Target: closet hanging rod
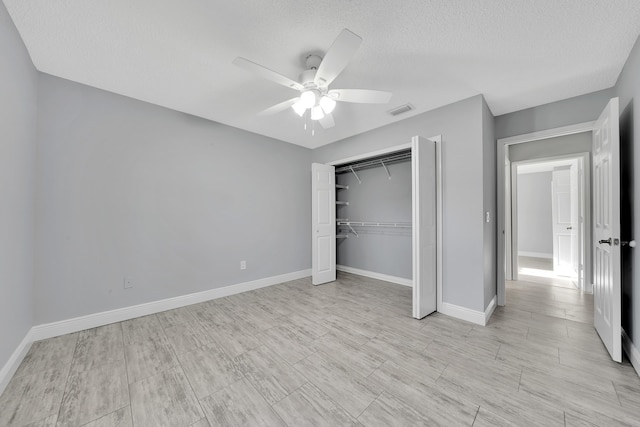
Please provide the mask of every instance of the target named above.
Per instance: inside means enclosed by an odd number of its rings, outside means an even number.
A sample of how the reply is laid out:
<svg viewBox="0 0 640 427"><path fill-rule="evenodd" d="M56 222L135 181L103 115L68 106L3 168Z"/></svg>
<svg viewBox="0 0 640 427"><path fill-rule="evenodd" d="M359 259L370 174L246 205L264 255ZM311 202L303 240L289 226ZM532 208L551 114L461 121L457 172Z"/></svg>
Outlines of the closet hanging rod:
<svg viewBox="0 0 640 427"><path fill-rule="evenodd" d="M355 221L342 221L338 220L337 223L338 226L346 226L350 227L352 226L375 227L400 228L411 228L412 224L409 222L377 222Z"/></svg>
<svg viewBox="0 0 640 427"><path fill-rule="evenodd" d="M340 166L336 167L335 173L352 172L355 170L371 167L382 166L383 162L387 164L404 160L411 159L411 152L410 151L406 152L398 153L391 154L387 156L374 159L365 160L360 162L348 165Z"/></svg>

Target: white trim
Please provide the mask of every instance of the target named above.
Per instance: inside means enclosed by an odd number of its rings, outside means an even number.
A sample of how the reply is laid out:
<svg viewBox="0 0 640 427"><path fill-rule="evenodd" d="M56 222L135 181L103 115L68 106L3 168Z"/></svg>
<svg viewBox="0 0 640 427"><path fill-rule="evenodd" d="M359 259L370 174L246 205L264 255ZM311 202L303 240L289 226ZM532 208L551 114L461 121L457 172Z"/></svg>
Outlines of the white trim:
<svg viewBox="0 0 640 427"><path fill-rule="evenodd" d="M443 184L442 135L426 138L432 141L436 144L436 205L436 252L437 256L436 265L436 303L437 311L440 311L443 304L443 217Z"/></svg>
<svg viewBox="0 0 640 427"><path fill-rule="evenodd" d="M637 374L640 376L640 351L634 344L623 328L622 331L623 347L629 359Z"/></svg>
<svg viewBox="0 0 640 427"><path fill-rule="evenodd" d="M496 308L496 297L494 296L487 307L484 312L474 310L449 303L443 302L441 307L438 311L443 314L462 320L470 322L478 325L485 326Z"/></svg>
<svg viewBox="0 0 640 427"><path fill-rule="evenodd" d="M592 131L596 121L591 121L568 126L561 127L498 139L496 152L497 158L497 199L498 213L497 217L498 221L497 234L498 245L497 250L497 259L502 263L505 258L505 253L507 250L505 243L505 238L510 236L510 231L505 229L506 227L505 210L506 212L505 199L505 162L509 160L506 156L506 152L505 148L510 145L574 134ZM505 268L499 265L497 271L497 304L503 306L506 304L505 279Z"/></svg>
<svg viewBox="0 0 640 427"><path fill-rule="evenodd" d="M413 287L413 280L384 274L370 271L364 270L342 265L337 265L336 267L338 271L340 271L352 274L363 276L392 283L409 287Z"/></svg>
<svg viewBox="0 0 640 427"><path fill-rule="evenodd" d="M518 250L518 256L522 256L533 257L538 258L553 259L553 254L551 253L546 253L527 251L522 251Z"/></svg>
<svg viewBox="0 0 640 427"><path fill-rule="evenodd" d="M497 306L497 296L498 295L494 296L485 310L484 315L484 321L483 326L487 326L486 325L493 314Z"/></svg>
<svg viewBox="0 0 640 427"><path fill-rule="evenodd" d="M15 350L9 359L5 364L0 371L0 395L4 392L11 379L19 367L30 348L33 341L32 336L33 327L27 333L24 338Z"/></svg>
<svg viewBox="0 0 640 427"><path fill-rule="evenodd" d="M109 324L186 306L232 295L310 276L312 272L309 269L227 286L190 294L108 311L93 314L41 325L34 326L31 331L32 340L35 341L62 335Z"/></svg>
<svg viewBox="0 0 640 427"><path fill-rule="evenodd" d="M346 163L349 163L373 157L381 156L386 154L408 149L412 147L411 143L407 144L403 144L379 150L374 151L345 158L338 160L332 161L325 164L335 166Z"/></svg>
<svg viewBox="0 0 640 427"><path fill-rule="evenodd" d="M499 145L509 145L540 140L552 138L579 133L592 131L596 121L590 121L572 125L550 129L504 138L498 139L497 141Z"/></svg>

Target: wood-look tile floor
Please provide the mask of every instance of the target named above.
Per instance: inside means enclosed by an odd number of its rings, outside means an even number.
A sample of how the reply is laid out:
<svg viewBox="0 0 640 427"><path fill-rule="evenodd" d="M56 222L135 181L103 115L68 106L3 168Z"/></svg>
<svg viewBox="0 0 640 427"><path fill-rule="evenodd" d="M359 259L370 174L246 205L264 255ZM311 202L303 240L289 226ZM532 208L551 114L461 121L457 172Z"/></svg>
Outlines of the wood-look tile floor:
<svg viewBox="0 0 640 427"><path fill-rule="evenodd" d="M558 287L564 287L572 289L576 289L576 286L571 278L565 276L555 275L553 268L553 259L535 257L519 256L518 259L518 270L519 280L524 281L552 285Z"/></svg>
<svg viewBox="0 0 640 427"><path fill-rule="evenodd" d="M304 279L34 343L0 400L0 426L282 426L355 425L374 426L415 425L477 426L530 425L547 426L640 425L640 379L628 362L618 364L612 362L592 327L592 296L570 289L526 282L508 282L507 306L498 308L486 328L435 313L420 321L411 318L411 288L341 273L335 283L315 287Z"/></svg>

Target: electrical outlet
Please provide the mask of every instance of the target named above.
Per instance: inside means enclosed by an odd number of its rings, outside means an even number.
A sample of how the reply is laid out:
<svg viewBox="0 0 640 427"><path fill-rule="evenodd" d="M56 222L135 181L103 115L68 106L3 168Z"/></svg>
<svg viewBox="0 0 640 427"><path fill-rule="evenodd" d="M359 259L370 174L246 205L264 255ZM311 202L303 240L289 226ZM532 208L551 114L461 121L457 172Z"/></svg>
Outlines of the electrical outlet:
<svg viewBox="0 0 640 427"><path fill-rule="evenodd" d="M127 277L125 277L123 281L123 285L124 289L128 289L133 287L133 283L131 278Z"/></svg>
<svg viewBox="0 0 640 427"><path fill-rule="evenodd" d="M241 260L240 263L240 268L241 270L245 270L247 268L246 265L246 260Z"/></svg>

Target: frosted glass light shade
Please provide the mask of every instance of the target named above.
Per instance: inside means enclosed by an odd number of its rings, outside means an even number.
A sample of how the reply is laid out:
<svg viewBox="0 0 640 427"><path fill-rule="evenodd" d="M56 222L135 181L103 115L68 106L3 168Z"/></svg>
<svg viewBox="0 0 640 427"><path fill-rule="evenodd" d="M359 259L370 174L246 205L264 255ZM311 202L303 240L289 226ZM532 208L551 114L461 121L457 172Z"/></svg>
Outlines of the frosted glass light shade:
<svg viewBox="0 0 640 427"><path fill-rule="evenodd" d="M324 112L326 114L330 114L334 109L336 105L336 101L333 99L327 96L323 96L320 100L320 106Z"/></svg>
<svg viewBox="0 0 640 427"><path fill-rule="evenodd" d="M311 109L311 119L314 120L321 120L324 116L325 115L321 107L320 106L316 106Z"/></svg>
<svg viewBox="0 0 640 427"><path fill-rule="evenodd" d="M297 114L302 117L304 114L306 110L306 107L303 105L301 100L298 101L292 105L292 108L296 113Z"/></svg>
<svg viewBox="0 0 640 427"><path fill-rule="evenodd" d="M300 101L299 101L304 108L311 108L315 106L316 102L316 95L312 90L308 90L308 91L303 92L300 97Z"/></svg>

